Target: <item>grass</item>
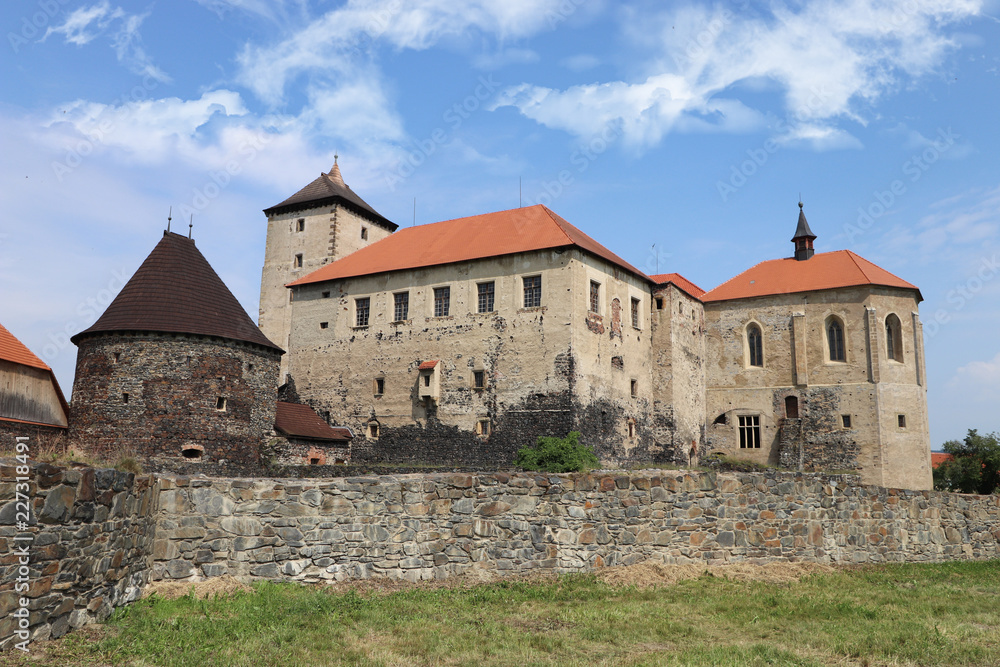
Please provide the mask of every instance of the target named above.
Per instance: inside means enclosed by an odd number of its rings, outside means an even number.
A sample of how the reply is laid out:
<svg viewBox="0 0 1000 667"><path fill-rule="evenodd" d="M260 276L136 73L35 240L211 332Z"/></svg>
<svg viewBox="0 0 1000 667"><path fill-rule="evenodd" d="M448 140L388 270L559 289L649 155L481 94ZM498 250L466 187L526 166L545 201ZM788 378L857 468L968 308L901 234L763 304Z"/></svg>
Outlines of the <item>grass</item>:
<svg viewBox="0 0 1000 667"><path fill-rule="evenodd" d="M511 581L461 588L416 587L393 593L363 593L271 583L257 583L252 591L207 600L188 596L172 600L153 597L117 611L105 627L37 645L35 658L6 655L14 664L175 666L362 665L917 665L1000 665L1000 561L912 565L872 566L812 575L792 584L735 581L707 575L660 588L611 588L592 575L572 575L549 581Z"/></svg>

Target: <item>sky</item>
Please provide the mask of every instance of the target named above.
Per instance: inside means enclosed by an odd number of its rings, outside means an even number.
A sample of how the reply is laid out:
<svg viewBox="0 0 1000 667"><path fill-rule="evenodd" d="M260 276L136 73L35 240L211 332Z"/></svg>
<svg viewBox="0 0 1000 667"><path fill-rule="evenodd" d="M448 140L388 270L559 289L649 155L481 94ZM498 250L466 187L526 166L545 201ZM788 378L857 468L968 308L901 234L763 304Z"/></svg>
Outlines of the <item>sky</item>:
<svg viewBox="0 0 1000 667"><path fill-rule="evenodd" d="M172 230L186 234L192 221L195 243L255 320L267 224L262 210L287 198L338 161L347 184L383 215L404 227L541 202L646 273L678 272L707 290L761 261L790 256L800 197L820 251L849 249L921 288L932 449L969 430L1000 431L1000 135L1000 0L928 0L812 2L678 2L579 0L200 0L144 1L8 0L0 5L4 42L0 47L0 207L0 321L53 368L66 394L71 390L77 349L68 338L92 324L158 241L172 211Z"/></svg>

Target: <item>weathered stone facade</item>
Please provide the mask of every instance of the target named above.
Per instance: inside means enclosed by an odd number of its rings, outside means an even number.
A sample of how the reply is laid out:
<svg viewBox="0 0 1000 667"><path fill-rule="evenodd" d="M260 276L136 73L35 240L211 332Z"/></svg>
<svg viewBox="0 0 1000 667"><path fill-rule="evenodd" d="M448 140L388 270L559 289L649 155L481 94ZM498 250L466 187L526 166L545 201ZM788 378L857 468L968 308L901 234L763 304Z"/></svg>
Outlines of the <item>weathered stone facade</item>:
<svg viewBox="0 0 1000 667"><path fill-rule="evenodd" d="M14 632L24 629L31 641L59 637L72 628L108 618L114 608L138 598L149 577L153 548L157 491L153 477L102 469L63 469L45 464L19 465L13 458L0 461L0 625L0 650L26 639ZM18 477L30 477L26 493L32 510L28 527L20 531L16 526L17 502L14 483ZM27 600L27 628L21 622L21 599Z"/></svg>
<svg viewBox="0 0 1000 667"><path fill-rule="evenodd" d="M443 578L479 569L506 575L541 570L568 572L653 560L669 563L722 561L758 563L801 560L844 564L1000 557L1000 497L895 490L859 485L855 476L826 476L771 472L760 474L727 473L645 472L628 474L491 474L409 475L328 480L213 480L178 477L162 479L160 522L157 529L153 578L192 580L227 574L243 577L317 582L384 576L410 580Z"/></svg>
<svg viewBox="0 0 1000 667"><path fill-rule="evenodd" d="M100 453L132 452L143 457L159 455L256 463L260 447L274 425L278 351L249 343L190 335L150 334L113 334L87 337L79 342L72 406L70 439Z"/></svg>
<svg viewBox="0 0 1000 667"><path fill-rule="evenodd" d="M543 435L562 436L574 429L608 462L630 460L639 452L662 452L673 440L658 443L651 416L650 293L647 281L577 249L558 249L304 285L293 288L289 368L300 398L359 434L352 444L354 461L405 461L503 464L512 461L518 449ZM523 279L535 275L541 280L541 306L523 308ZM478 313L477 285L493 283L493 311ZM449 289L449 315L434 316L434 289ZM590 311L588 289L592 281L601 284L600 314ZM394 322L395 294L407 295L407 319ZM361 298L368 304L368 324L358 327L356 305ZM637 302L636 327L619 307ZM599 331L584 324L606 318L607 327ZM669 425L659 431L664 438L673 438ZM422 362L438 361L432 369L420 370ZM427 392L420 391L424 375L428 376Z"/></svg>
<svg viewBox="0 0 1000 667"><path fill-rule="evenodd" d="M930 451L921 325L917 313L918 295L915 290L867 286L706 303L707 347L707 448L763 463L780 464L803 470L858 470L866 483L917 489L931 488ZM832 317L837 319L843 328L845 361L830 361L826 328ZM760 448L741 447L740 417L759 415ZM902 350L895 351L898 359L887 357L885 320L895 316L901 324ZM749 362L747 327L758 326L763 334L763 363L757 367Z"/></svg>

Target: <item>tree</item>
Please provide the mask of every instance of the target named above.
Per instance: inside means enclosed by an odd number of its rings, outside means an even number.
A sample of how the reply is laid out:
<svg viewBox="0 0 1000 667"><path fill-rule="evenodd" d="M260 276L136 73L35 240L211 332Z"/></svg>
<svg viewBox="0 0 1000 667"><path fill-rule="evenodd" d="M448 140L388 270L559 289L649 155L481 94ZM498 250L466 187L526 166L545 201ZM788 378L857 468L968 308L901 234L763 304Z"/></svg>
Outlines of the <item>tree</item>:
<svg viewBox="0 0 1000 667"><path fill-rule="evenodd" d="M987 435L979 435L976 429L970 429L963 442L954 440L944 443L943 448L946 453L951 454L954 458L939 465L933 472L935 489L965 493L988 494L997 491L1000 484L1000 435L994 433Z"/></svg>
<svg viewBox="0 0 1000 667"><path fill-rule="evenodd" d="M526 446L520 449L513 464L528 470L535 470L558 473L579 471L599 467L599 461L591 448L579 442L580 432L572 431L564 438L539 436L535 448Z"/></svg>

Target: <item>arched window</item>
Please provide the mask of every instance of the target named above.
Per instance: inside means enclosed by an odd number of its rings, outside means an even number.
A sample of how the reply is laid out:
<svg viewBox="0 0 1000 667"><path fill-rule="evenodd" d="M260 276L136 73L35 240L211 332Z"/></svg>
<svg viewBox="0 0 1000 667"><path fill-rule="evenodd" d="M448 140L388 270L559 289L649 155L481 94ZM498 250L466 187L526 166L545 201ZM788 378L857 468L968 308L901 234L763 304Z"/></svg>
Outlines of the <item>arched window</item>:
<svg viewBox="0 0 1000 667"><path fill-rule="evenodd" d="M901 324L899 318L894 314L890 314L885 321L887 358L899 362L903 362L903 353Z"/></svg>
<svg viewBox="0 0 1000 667"><path fill-rule="evenodd" d="M828 321L827 326L827 332L829 355L830 361L835 361L842 362L846 361L843 325L836 319L831 317Z"/></svg>
<svg viewBox="0 0 1000 667"><path fill-rule="evenodd" d="M746 331L749 354L749 366L763 367L762 334L759 326L755 324L750 324Z"/></svg>
<svg viewBox="0 0 1000 667"><path fill-rule="evenodd" d="M787 396L785 399L785 417L789 419L799 419L799 411L798 398L795 396Z"/></svg>

